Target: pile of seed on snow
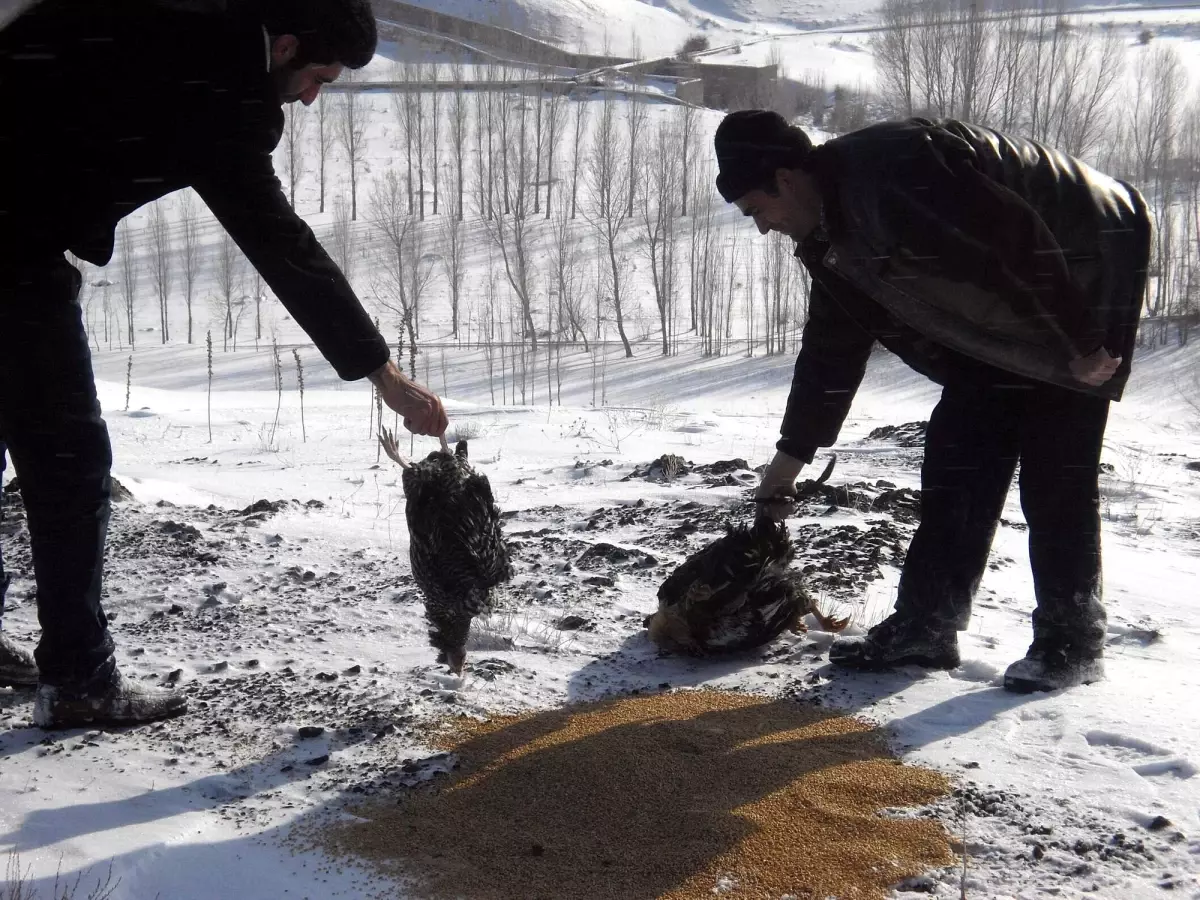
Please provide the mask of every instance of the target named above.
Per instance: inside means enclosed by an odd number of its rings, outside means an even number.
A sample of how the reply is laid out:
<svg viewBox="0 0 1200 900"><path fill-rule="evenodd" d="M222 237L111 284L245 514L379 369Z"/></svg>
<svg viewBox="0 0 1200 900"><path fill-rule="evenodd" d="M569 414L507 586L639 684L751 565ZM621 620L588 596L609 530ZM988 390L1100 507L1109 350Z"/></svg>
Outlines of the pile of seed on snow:
<svg viewBox="0 0 1200 900"><path fill-rule="evenodd" d="M422 896L474 900L552 900L733 898L882 898L897 881L952 862L946 834L935 821L879 815L884 808L924 805L947 792L947 781L936 772L903 765L889 755L880 733L866 722L788 701L711 691L686 691L611 700L480 723L454 723L443 736L443 746L458 756L459 771L435 788L412 790L385 804L375 802L349 810L358 818L323 829L319 843L337 855L364 860L391 875L419 878Z"/></svg>

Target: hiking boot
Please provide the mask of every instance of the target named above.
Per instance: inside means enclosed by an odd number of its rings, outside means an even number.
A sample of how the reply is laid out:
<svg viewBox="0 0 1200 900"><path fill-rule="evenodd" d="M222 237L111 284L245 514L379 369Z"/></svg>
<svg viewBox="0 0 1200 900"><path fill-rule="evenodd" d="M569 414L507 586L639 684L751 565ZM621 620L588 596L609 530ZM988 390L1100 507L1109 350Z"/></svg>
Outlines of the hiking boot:
<svg viewBox="0 0 1200 900"><path fill-rule="evenodd" d="M38 668L32 655L2 632L0 632L0 686L32 686L37 684L39 676Z"/></svg>
<svg viewBox="0 0 1200 900"><path fill-rule="evenodd" d="M44 729L69 728L92 724L129 725L177 716L187 712L186 698L172 691L135 684L115 670L110 680L94 687L77 687L40 684L36 693L33 718L36 725Z"/></svg>
<svg viewBox="0 0 1200 900"><path fill-rule="evenodd" d="M960 664L956 629L951 625L943 625L894 612L888 618L871 628L865 636L839 638L830 646L829 659L831 663L849 668L864 670L878 670L905 665L914 665L939 669L954 669Z"/></svg>
<svg viewBox="0 0 1200 900"><path fill-rule="evenodd" d="M1025 657L1009 666L1004 675L1004 689L1016 693L1030 693L1042 691L1052 691L1103 680L1105 676L1102 651L1078 652L1064 645L1035 639Z"/></svg>

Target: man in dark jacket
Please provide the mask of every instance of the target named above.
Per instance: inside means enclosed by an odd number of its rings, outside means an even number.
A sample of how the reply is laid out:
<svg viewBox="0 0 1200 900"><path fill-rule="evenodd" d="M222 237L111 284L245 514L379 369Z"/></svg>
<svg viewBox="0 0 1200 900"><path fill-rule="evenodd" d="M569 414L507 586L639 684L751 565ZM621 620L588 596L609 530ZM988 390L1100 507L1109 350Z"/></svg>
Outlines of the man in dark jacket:
<svg viewBox="0 0 1200 900"><path fill-rule="evenodd" d="M110 261L117 222L142 205L183 187L194 188L343 380L370 378L414 433L442 434L446 416L438 397L406 379L389 360L388 347L340 272L287 202L272 169L271 154L283 131L282 102L310 103L345 67L360 68L373 56L377 33L368 0L241 0L227 5L221 0L43 0L0 32L0 242L0 432L18 472L31 540L41 638L34 659L0 634L0 680L38 684L33 718L42 727L145 720L182 713L186 703L174 693L136 685L119 675L101 601L102 560L109 509L111 449L96 394L78 298L81 274L64 259L65 250L100 266Z"/></svg>
<svg viewBox="0 0 1200 900"><path fill-rule="evenodd" d="M761 233L779 230L797 241L796 255L813 276L809 310L777 451L757 491L768 514L782 517L797 475L820 447L834 444L877 341L944 388L928 425L922 474L921 522L906 556L894 613L862 637L834 641L830 661L852 668L881 668L908 663L946 669L959 665L957 631L965 629L1017 461L1037 605L1033 618L1034 639L1025 658L1008 667L1004 686L1017 692L1065 687L1102 678L1106 613L1102 605L1098 469L1109 403L1120 398L1128 377L1149 257L1150 223L1139 192L1039 143L951 120L914 119L875 125L813 147L805 134L772 112L744 111L728 115L716 133L721 195L754 220Z"/></svg>

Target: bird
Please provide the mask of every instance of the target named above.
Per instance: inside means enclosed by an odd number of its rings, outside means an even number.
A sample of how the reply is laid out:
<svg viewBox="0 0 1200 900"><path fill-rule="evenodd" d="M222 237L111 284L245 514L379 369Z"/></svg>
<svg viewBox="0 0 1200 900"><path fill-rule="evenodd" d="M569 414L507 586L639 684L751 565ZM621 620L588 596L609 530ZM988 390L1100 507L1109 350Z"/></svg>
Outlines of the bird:
<svg viewBox="0 0 1200 900"><path fill-rule="evenodd" d="M441 450L432 452L420 462L409 462L399 454L394 435L384 427L379 435L384 452L402 468L402 483L406 499L406 517L410 534L410 560L413 577L423 594L430 643L438 653L436 662L446 664L454 675L461 675L465 664L467 639L473 617L492 610L494 587L513 578L511 555L502 532L500 511L495 502L487 477L473 470L468 461L467 441L458 441L452 454L443 435Z"/></svg>
<svg viewBox="0 0 1200 900"><path fill-rule="evenodd" d="M796 552L786 526L759 515L751 526L727 524L726 534L691 555L668 576L658 590L659 609L643 621L651 640L661 648L698 656L741 651L765 644L787 629L799 634L807 630L801 619L811 612L826 630L840 632L849 622L845 619L834 619L821 613L803 583L802 574L788 567Z"/></svg>

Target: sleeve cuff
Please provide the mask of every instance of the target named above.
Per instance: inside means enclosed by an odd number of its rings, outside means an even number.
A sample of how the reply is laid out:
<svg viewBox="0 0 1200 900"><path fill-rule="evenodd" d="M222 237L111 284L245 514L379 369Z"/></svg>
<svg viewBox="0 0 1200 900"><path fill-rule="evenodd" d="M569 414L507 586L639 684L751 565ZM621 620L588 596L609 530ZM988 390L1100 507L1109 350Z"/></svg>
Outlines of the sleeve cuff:
<svg viewBox="0 0 1200 900"><path fill-rule="evenodd" d="M811 464L819 447L815 445L808 444L784 437L777 442L776 449L789 456L806 464Z"/></svg>

